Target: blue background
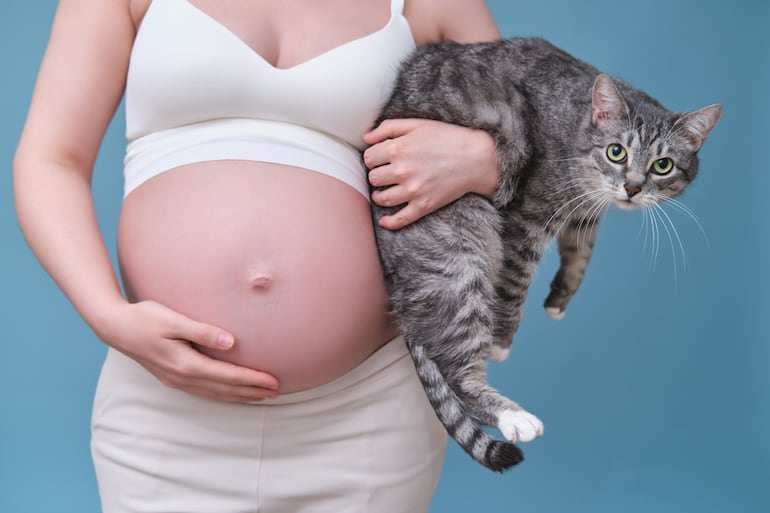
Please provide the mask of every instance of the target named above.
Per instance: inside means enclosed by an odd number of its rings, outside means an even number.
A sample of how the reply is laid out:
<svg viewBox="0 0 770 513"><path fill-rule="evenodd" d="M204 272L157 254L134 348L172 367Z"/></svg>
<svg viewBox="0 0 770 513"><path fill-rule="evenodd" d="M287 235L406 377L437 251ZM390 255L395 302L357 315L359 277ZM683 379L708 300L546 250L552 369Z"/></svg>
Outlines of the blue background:
<svg viewBox="0 0 770 513"><path fill-rule="evenodd" d="M770 250L766 193L770 188L767 160L770 78L770 3L745 1L652 0L636 2L546 0L539 2L488 2L504 35L541 35L609 73L623 77L674 110L689 110L719 101L726 108L722 119L701 152L701 175L681 199L698 217L706 236L693 220L668 207L686 254L661 231L658 251L644 235L640 213L612 211L601 228L595 256L582 288L563 322L550 321L539 308L556 265L555 252L550 250L532 287L524 321L509 362L491 367L491 382L544 419L546 436L526 446L526 463L502 475L492 474L473 463L452 444L432 512L499 511L546 513L716 512L770 513L770 347L767 328ZM54 0L27 2L0 0L0 167L0 333L0 511L4 513L68 512L91 513L99 509L88 444L90 405L104 349L34 259L20 234L12 207L11 162L55 9ZM121 110L107 135L97 166L94 186L104 237L113 251L121 196L123 117Z"/></svg>

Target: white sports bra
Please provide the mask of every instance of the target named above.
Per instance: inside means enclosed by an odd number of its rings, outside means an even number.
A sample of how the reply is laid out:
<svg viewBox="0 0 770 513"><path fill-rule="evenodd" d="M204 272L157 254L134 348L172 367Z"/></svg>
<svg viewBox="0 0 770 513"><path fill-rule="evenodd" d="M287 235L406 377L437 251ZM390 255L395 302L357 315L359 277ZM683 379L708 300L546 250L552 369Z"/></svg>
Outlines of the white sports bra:
<svg viewBox="0 0 770 513"><path fill-rule="evenodd" d="M368 198L369 190L359 151L363 143L361 135L371 128L380 108L390 93L399 63L415 46L407 20L402 16L403 0L391 0L391 16L387 25L378 31L346 43L289 68L276 68L227 28L186 0L153 0L138 31L131 54L126 87L126 136L128 140L124 171L126 195L145 181L169 169L197 162L216 160L250 160L297 166L332 176L350 185Z"/></svg>

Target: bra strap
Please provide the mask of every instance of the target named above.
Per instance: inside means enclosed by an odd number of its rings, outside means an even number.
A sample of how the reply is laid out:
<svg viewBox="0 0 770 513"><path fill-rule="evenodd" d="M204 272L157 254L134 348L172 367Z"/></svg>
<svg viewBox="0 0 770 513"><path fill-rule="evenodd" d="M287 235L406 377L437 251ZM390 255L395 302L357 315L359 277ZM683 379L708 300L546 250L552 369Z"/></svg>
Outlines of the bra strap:
<svg viewBox="0 0 770 513"><path fill-rule="evenodd" d="M395 15L402 15L403 13L404 0L391 0L391 13Z"/></svg>

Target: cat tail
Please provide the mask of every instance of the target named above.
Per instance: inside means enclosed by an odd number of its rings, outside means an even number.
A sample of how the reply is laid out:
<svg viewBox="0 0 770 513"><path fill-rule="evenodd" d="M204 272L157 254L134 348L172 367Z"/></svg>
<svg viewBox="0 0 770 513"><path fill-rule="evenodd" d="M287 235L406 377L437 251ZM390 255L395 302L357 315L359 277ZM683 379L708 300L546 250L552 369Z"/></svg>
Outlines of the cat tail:
<svg viewBox="0 0 770 513"><path fill-rule="evenodd" d="M450 386L436 364L425 352L424 348L417 344L408 344L419 378L440 421L462 449L478 462L493 471L502 472L524 460L522 451L515 444L498 440L486 433L477 419L468 414L463 401Z"/></svg>

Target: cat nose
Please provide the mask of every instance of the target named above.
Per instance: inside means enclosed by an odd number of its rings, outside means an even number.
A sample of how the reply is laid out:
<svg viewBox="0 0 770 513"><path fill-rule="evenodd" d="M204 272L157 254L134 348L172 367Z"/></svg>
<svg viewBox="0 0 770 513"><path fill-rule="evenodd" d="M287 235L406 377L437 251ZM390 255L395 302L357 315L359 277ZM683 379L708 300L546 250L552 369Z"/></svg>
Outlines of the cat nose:
<svg viewBox="0 0 770 513"><path fill-rule="evenodd" d="M625 184L624 187L626 191L629 198L630 198L641 192L641 188L629 184Z"/></svg>

